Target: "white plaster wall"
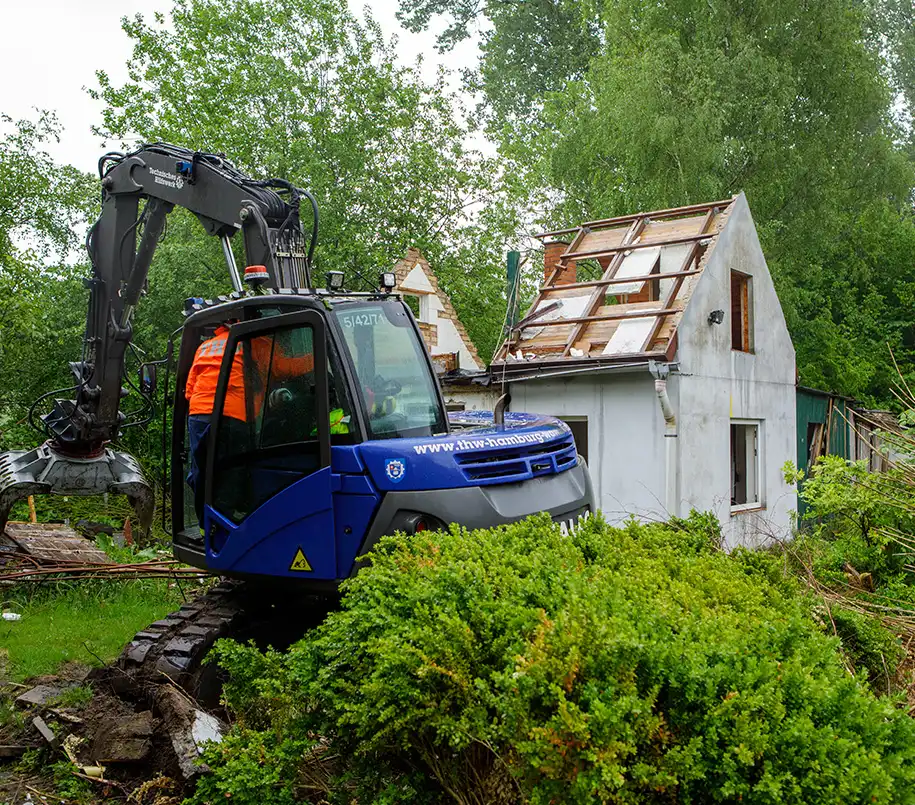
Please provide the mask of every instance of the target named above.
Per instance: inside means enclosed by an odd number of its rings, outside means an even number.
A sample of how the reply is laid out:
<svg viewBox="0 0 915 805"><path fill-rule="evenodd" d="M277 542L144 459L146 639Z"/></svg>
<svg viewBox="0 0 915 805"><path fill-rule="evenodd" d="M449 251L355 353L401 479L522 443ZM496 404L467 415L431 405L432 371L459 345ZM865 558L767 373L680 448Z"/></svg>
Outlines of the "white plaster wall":
<svg viewBox="0 0 915 805"><path fill-rule="evenodd" d="M515 382L511 384L511 410L563 417L588 417L589 464L597 502L609 522L618 524L633 515L645 519L664 519L666 515L664 504L664 425L654 388L654 381L646 369L631 373L594 373L557 378Z"/></svg>
<svg viewBox="0 0 915 805"><path fill-rule="evenodd" d="M499 396L499 392L488 387L476 386L450 386L446 384L442 386L443 397L447 403L455 402L463 403L466 411L492 411Z"/></svg>
<svg viewBox="0 0 915 805"><path fill-rule="evenodd" d="M426 276L421 264L417 262L401 284L398 291L408 294L419 294L426 302L429 315L420 319L437 327L437 346L431 350L431 355L440 355L458 352L460 368L479 371L483 368L473 357L460 333L451 319L438 315L445 311L444 305Z"/></svg>
<svg viewBox="0 0 915 805"><path fill-rule="evenodd" d="M796 458L795 353L744 195L734 202L726 227L719 236L678 328L678 374L675 401L678 416L679 514L686 515L691 508L714 511L720 519L728 546L761 544L767 536L789 537L797 504L795 489L784 482L781 469L785 462ZM762 507L755 512L732 513L730 503L730 419L760 420L761 466L760 488ZM733 269L752 276L753 354L731 350L730 273ZM708 314L717 309L726 311L721 325L708 325Z"/></svg>

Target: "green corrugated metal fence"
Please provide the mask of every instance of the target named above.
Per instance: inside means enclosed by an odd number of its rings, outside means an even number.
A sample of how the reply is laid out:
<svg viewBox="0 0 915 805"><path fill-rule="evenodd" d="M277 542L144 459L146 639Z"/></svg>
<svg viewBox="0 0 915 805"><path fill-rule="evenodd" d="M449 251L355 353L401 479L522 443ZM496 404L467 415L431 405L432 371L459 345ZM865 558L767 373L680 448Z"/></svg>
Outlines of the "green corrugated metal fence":
<svg viewBox="0 0 915 805"><path fill-rule="evenodd" d="M808 476L810 468L810 440L828 426L827 453L850 459L852 454L849 438L849 426L848 422L850 403L849 398L799 386L796 393L797 438L797 466ZM799 496L798 502L799 514L803 515L805 507ZM799 493L803 485L801 481Z"/></svg>

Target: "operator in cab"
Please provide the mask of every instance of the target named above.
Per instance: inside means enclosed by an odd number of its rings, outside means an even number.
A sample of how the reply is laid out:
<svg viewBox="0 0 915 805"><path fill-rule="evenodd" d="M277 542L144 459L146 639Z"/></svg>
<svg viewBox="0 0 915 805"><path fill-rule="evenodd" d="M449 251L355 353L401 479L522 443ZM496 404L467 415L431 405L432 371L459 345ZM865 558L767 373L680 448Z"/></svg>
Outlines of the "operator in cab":
<svg viewBox="0 0 915 805"><path fill-rule="evenodd" d="M248 374L254 385L251 394L246 394L244 354L240 348L234 356L222 410L221 428L226 430L223 438L242 443L247 439L249 416L253 419L259 416L264 403L264 392L269 374L277 379L298 377L314 371L314 355L309 353L294 357L287 356L270 337L265 336L248 341L250 364ZM185 385L185 396L189 403L188 430L190 457L187 481L195 495L195 508L201 528L203 521L203 495L207 442L221 368L231 325L237 322L232 320L218 326L213 337L203 342L198 348Z"/></svg>

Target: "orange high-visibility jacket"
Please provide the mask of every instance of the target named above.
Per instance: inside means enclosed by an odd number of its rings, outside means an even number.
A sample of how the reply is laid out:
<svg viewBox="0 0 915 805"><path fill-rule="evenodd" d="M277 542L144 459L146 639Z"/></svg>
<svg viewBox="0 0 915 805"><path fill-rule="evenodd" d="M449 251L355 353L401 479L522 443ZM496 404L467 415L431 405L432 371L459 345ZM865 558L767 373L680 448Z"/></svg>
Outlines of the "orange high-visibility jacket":
<svg viewBox="0 0 915 805"><path fill-rule="evenodd" d="M217 329L214 337L202 343L198 348L186 383L185 395L189 401L189 415L211 415L213 411L220 370L229 332L229 328L223 325ZM311 372L314 368L313 354L291 358L282 354L278 347L272 350L272 339L265 336L248 341L252 360L258 371L260 382L254 392L254 413L259 414L263 401L264 391L269 367L274 378L290 378ZM243 421L247 420L242 350L236 350L231 370L223 408L223 415ZM268 366L271 362L271 349L273 352L272 366Z"/></svg>

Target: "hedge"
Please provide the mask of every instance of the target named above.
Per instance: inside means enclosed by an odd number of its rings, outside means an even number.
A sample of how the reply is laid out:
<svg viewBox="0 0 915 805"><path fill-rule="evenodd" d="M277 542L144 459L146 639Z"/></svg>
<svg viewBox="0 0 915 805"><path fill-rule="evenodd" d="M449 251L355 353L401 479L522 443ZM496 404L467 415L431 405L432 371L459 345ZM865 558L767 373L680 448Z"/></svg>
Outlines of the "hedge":
<svg viewBox="0 0 915 805"><path fill-rule="evenodd" d="M628 803L915 803L915 724L894 699L877 696L843 666L836 638L828 636L812 615L812 601L762 556L728 556L717 549L717 523L696 513L686 521L612 528L596 517L568 536L543 515L512 526L472 532L463 530L386 539L357 578L345 584L342 608L285 655L222 642L216 654L231 676L225 695L240 718L228 740L205 753L212 772L200 783L193 803L295 802Z"/></svg>

